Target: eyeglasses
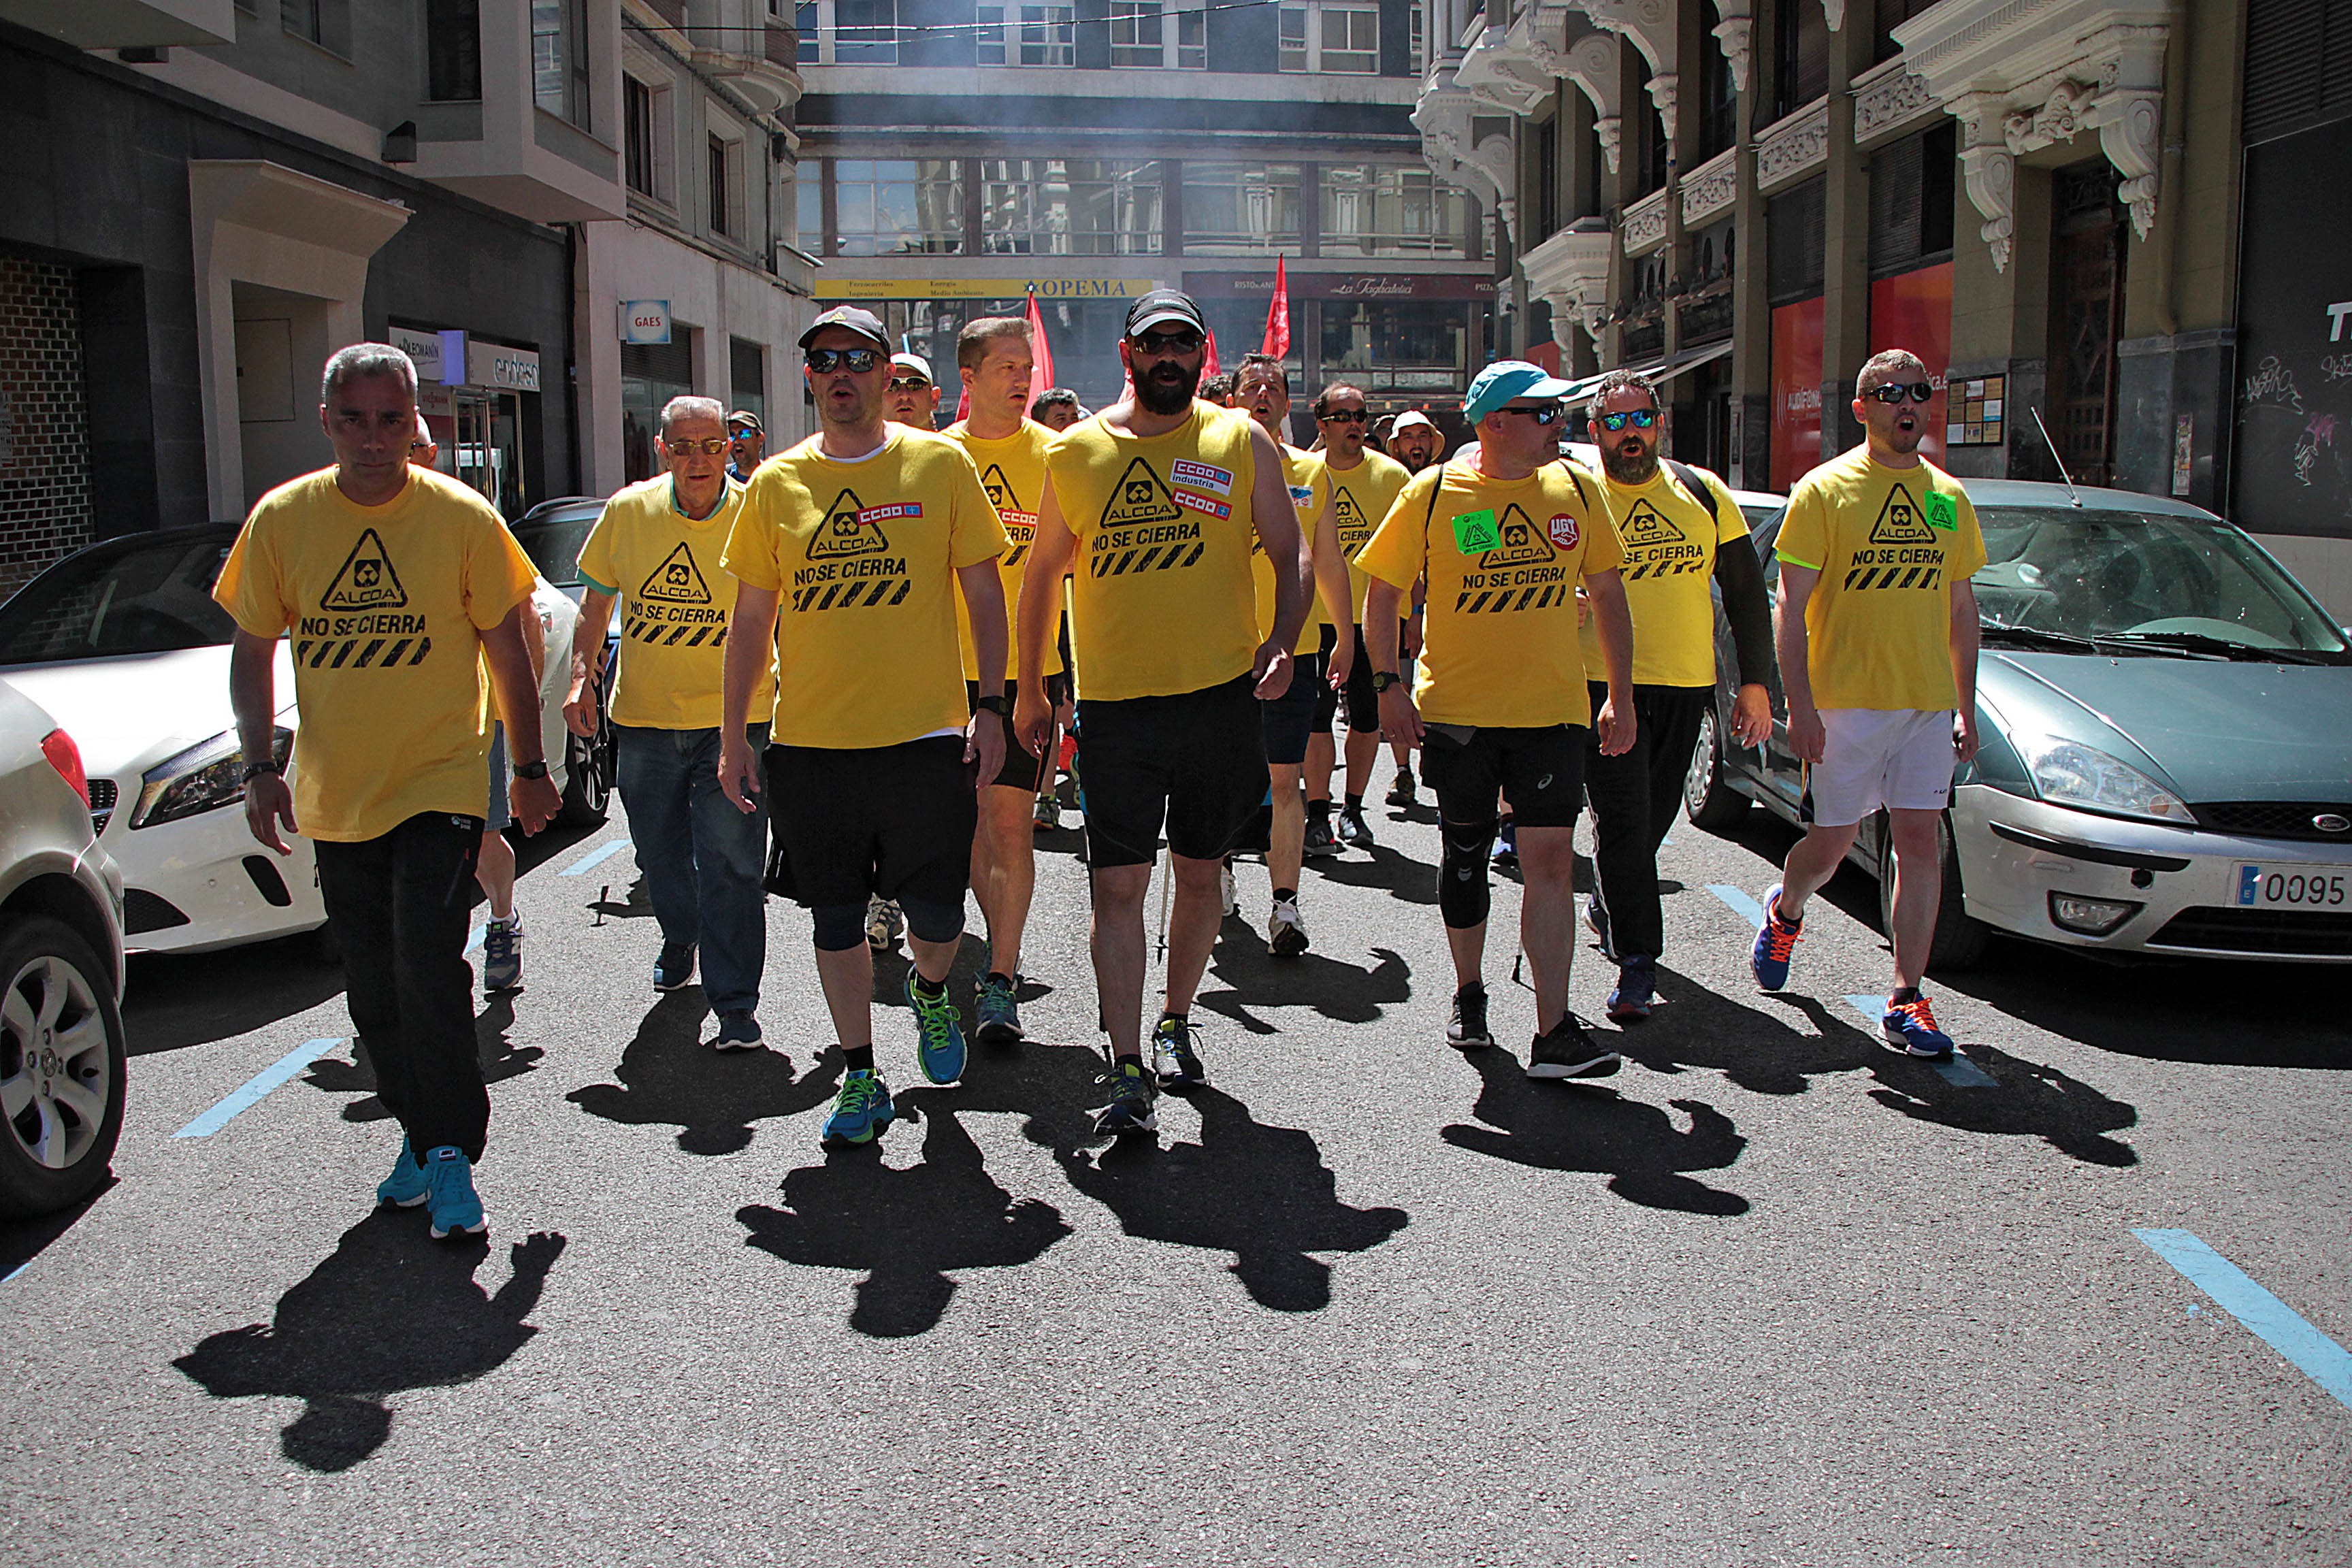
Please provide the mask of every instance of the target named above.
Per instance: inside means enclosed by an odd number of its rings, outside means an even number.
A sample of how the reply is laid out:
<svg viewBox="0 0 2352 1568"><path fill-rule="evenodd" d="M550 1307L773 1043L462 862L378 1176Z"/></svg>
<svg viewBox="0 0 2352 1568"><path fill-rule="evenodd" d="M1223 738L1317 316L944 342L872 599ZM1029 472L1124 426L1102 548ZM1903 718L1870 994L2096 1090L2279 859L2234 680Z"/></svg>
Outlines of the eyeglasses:
<svg viewBox="0 0 2352 1568"><path fill-rule="evenodd" d="M932 383L920 377L907 376L892 378L887 384L890 391L898 392L918 392L930 388Z"/></svg>
<svg viewBox="0 0 2352 1568"><path fill-rule="evenodd" d="M1549 426L1559 421L1563 412L1559 406L1555 405L1539 407L1525 407L1507 405L1493 412L1527 416L1538 426Z"/></svg>
<svg viewBox="0 0 2352 1568"><path fill-rule="evenodd" d="M852 374L866 374L882 363L883 354L878 349L859 347L848 349L832 349L815 348L805 351L805 359L808 369L819 374L832 373L838 367L845 368Z"/></svg>
<svg viewBox="0 0 2352 1568"><path fill-rule="evenodd" d="M1318 416L1320 422L1332 422L1364 425L1370 417L1367 409L1335 409Z"/></svg>
<svg viewBox="0 0 2352 1568"><path fill-rule="evenodd" d="M714 437L698 440L664 441L665 450L673 458L697 453L706 456L725 455L730 448L730 439Z"/></svg>
<svg viewBox="0 0 2352 1568"><path fill-rule="evenodd" d="M1597 416L1598 423L1606 430L1612 432L1622 431L1629 423L1638 429L1650 429L1659 421L1659 411L1653 409L1602 413Z"/></svg>
<svg viewBox="0 0 2352 1568"><path fill-rule="evenodd" d="M1906 384L1890 383L1882 384L1862 393L1862 396L1889 405L1899 405L1907 398L1913 402L1924 405L1931 399L1935 390L1929 383L1922 381Z"/></svg>
<svg viewBox="0 0 2352 1568"><path fill-rule="evenodd" d="M412 453L418 453L434 448L435 443L428 439L420 437L412 440L409 449Z"/></svg>
<svg viewBox="0 0 2352 1568"><path fill-rule="evenodd" d="M1200 333L1187 329L1165 333L1146 331L1130 339L1130 345L1136 352L1150 357L1157 357L1167 353L1188 354L1197 351L1202 346L1203 339Z"/></svg>

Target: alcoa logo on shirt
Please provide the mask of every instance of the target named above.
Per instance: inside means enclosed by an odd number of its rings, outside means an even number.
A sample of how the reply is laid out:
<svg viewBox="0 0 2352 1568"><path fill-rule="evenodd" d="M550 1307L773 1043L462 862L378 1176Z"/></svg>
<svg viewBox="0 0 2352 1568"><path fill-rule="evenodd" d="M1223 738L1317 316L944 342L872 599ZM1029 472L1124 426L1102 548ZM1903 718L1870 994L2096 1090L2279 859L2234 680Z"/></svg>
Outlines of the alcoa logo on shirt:
<svg viewBox="0 0 2352 1568"><path fill-rule="evenodd" d="M624 637L652 646L722 647L726 629L726 613L715 601L688 543L681 541L641 584L624 616Z"/></svg>
<svg viewBox="0 0 2352 1568"><path fill-rule="evenodd" d="M372 527L364 531L319 600L320 615L299 617L291 659L298 668L321 669L413 668L422 663L431 648L425 616L404 613L409 599L380 536Z"/></svg>
<svg viewBox="0 0 2352 1568"><path fill-rule="evenodd" d="M1941 573L1946 552L1937 531L1957 530L1957 507L1948 494L1929 489L1924 509L1900 481L1891 488L1869 534L1869 547L1856 550L1842 584L1843 588L1860 590L1901 589L1937 590L1943 587Z"/></svg>
<svg viewBox="0 0 2352 1568"><path fill-rule="evenodd" d="M884 522L922 516L921 503L908 502L869 507L845 488L826 510L824 521L812 532L806 549L807 565L795 569L791 606L795 613L896 605L904 601L911 588L905 558L892 554Z"/></svg>
<svg viewBox="0 0 2352 1568"><path fill-rule="evenodd" d="M1231 506L1192 487L1220 479L1230 489L1232 473L1183 459L1171 464L1171 472L1188 482L1181 489L1166 483L1144 457L1132 459L1107 501L1090 544L1089 574L1097 579L1147 571L1192 566L1206 550L1199 521L1183 516L1186 510L1223 518L1231 515Z"/></svg>
<svg viewBox="0 0 2352 1568"><path fill-rule="evenodd" d="M1579 536L1576 520L1564 514L1553 517L1539 530L1517 505L1508 505L1498 519L1491 508L1459 515L1452 520L1457 550L1464 555L1477 555L1477 569L1463 573L1454 609L1467 614L1549 609L1566 605L1573 600L1568 568L1557 562L1558 550L1570 548Z"/></svg>

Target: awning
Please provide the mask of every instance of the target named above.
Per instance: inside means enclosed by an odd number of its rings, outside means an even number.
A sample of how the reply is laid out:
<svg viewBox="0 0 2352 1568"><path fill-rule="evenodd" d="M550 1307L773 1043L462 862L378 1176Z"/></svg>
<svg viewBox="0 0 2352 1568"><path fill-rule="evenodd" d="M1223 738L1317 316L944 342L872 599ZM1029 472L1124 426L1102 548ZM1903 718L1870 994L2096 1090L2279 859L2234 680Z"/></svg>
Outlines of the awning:
<svg viewBox="0 0 2352 1568"><path fill-rule="evenodd" d="M1728 339L1690 350L1671 358L1663 355L1635 364L1617 368L1629 369L1661 385L1685 372L1727 354L1733 351L1734 343ZM1562 395L1570 399L1580 399L1589 396L1609 372L1603 372L1572 381L1570 392Z"/></svg>

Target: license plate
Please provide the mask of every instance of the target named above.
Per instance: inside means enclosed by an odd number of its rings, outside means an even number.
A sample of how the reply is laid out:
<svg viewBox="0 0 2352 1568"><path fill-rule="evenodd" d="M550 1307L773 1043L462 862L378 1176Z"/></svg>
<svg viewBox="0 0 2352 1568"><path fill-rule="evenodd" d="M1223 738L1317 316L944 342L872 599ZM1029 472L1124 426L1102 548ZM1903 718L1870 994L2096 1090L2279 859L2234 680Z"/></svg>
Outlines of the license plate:
<svg viewBox="0 0 2352 1568"><path fill-rule="evenodd" d="M2341 910L2352 905L2352 867L2289 866L2239 863L2236 868L2235 903L2240 907L2279 909Z"/></svg>

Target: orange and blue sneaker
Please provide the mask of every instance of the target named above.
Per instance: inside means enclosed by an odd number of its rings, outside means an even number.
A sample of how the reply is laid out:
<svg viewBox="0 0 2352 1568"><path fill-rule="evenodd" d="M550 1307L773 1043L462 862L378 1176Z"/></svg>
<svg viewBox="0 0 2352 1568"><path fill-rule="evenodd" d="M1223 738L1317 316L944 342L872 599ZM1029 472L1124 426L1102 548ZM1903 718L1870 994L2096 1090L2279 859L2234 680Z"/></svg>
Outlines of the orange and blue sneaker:
<svg viewBox="0 0 2352 1568"><path fill-rule="evenodd" d="M1779 914L1779 902L1782 889L1778 884L1769 890L1763 904L1764 921L1754 940L1750 956L1751 972L1759 989L1769 992L1780 990L1787 983L1792 950L1801 935L1801 923L1784 921Z"/></svg>
<svg viewBox="0 0 2352 1568"><path fill-rule="evenodd" d="M1914 990L1906 1000L1890 999L1882 1019L1882 1035L1887 1048L1910 1057L1930 1060L1950 1059L1956 1050L1952 1039L1937 1026L1927 997Z"/></svg>

